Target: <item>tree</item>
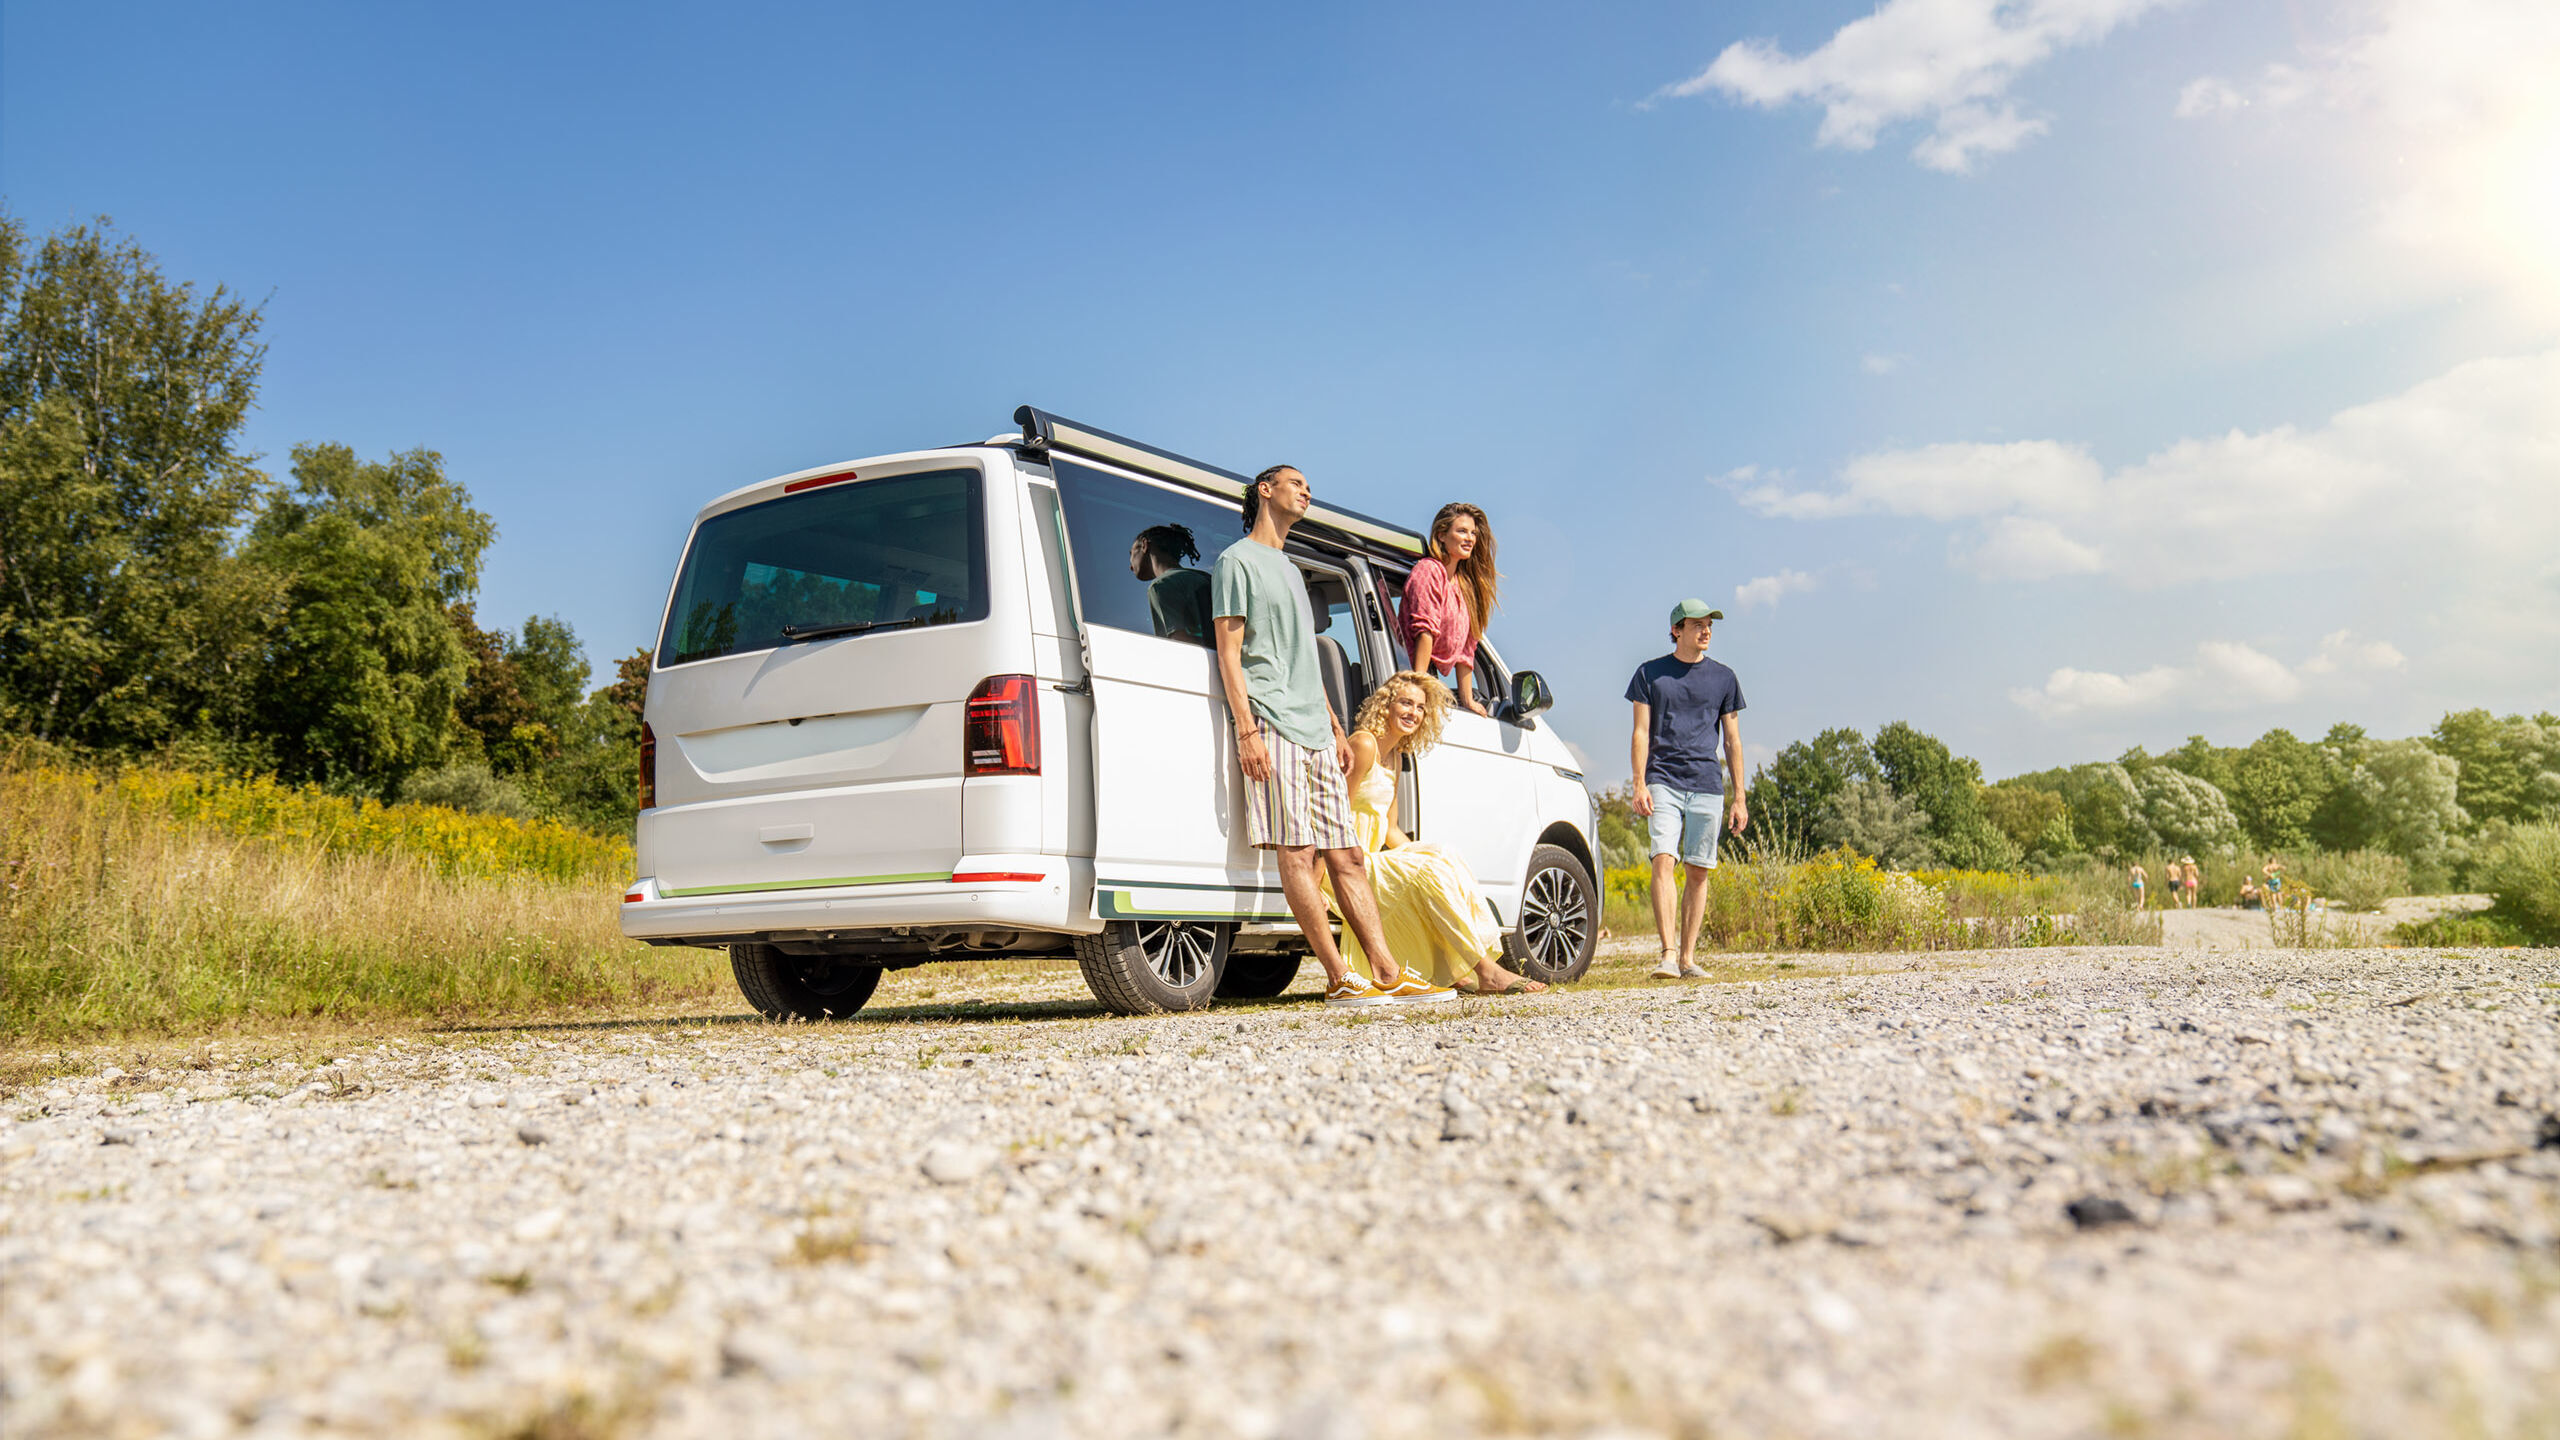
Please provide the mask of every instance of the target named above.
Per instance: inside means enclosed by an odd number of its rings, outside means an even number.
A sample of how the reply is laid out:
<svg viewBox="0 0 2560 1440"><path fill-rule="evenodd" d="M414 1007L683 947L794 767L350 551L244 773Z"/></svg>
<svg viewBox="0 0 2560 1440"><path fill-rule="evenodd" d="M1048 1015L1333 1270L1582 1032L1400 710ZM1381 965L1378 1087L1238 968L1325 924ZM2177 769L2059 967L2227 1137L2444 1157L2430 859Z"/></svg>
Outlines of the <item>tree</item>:
<svg viewBox="0 0 2560 1440"><path fill-rule="evenodd" d="M522 775L559 755L581 704L589 667L572 628L555 618L530 617L520 633L479 628L472 604L453 605L448 614L469 659L470 675L455 708L464 748L477 750L497 775Z"/></svg>
<svg viewBox="0 0 2560 1440"><path fill-rule="evenodd" d="M1978 794L1987 817L2022 853L2034 851L2057 821L2068 825L2068 808L2060 794L2018 783L2006 782L1984 787Z"/></svg>
<svg viewBox="0 0 2560 1440"><path fill-rule="evenodd" d="M0 214L0 717L43 738L119 747L156 744L194 727L239 686L246 657L277 596L269 577L237 570L228 548L230 533L255 504L265 481L236 443L263 365L259 312L219 287L206 296L164 277L153 257L102 221L51 235L29 261L23 226Z"/></svg>
<svg viewBox="0 0 2560 1440"><path fill-rule="evenodd" d="M2495 822L2525 823L2540 820L2560 820L2560 715L2493 717L2485 708L2446 714L2432 732L2432 748L2459 763L2458 802L2474 826Z"/></svg>
<svg viewBox="0 0 2560 1440"><path fill-rule="evenodd" d="M272 739L280 770L289 778L325 780L388 793L411 772L444 759L455 728L455 708L470 677L470 655L447 612L472 594L494 528L430 449L396 453L386 462L361 461L343 444L306 444L294 448L293 488L276 494L254 524L244 548L249 558L291 579L257 707L258 726Z"/></svg>
<svg viewBox="0 0 2560 1440"><path fill-rule="evenodd" d="M1979 762L1954 755L1944 743L1899 720L1880 729L1871 747L1881 777L1894 791L1931 817L1929 836L1942 862L1959 868L1993 870L2012 868L2020 862L2019 850L1989 821L1979 798L1981 782Z"/></svg>
<svg viewBox="0 0 2560 1440"><path fill-rule="evenodd" d="M1823 846L1843 846L1869 856L1887 868L1904 870L1930 868L1939 858L1928 836L1931 817L1880 780L1855 780L1842 787L1828 802L1816 836Z"/></svg>
<svg viewBox="0 0 2560 1440"><path fill-rule="evenodd" d="M2223 792L2210 784L2167 765L2155 765L2131 780L2140 799L2142 820L2163 846L2184 852L2235 852L2245 840L2242 829Z"/></svg>
<svg viewBox="0 0 2560 1440"><path fill-rule="evenodd" d="M2413 884L2423 891L2441 889L2450 879L2453 865L2461 857L2457 841L2470 819L2458 802L2459 762L2432 749L2424 740L2366 742L2348 781L2368 816L2373 845L2408 861Z"/></svg>
<svg viewBox="0 0 2560 1440"><path fill-rule="evenodd" d="M1819 832L1832 801L1849 783L1880 778L1862 735L1856 729L1834 728L1823 731L1812 740L1792 742L1754 775L1749 794L1755 826L1799 848L1809 849L1820 842Z"/></svg>
<svg viewBox="0 0 2560 1440"><path fill-rule="evenodd" d="M2235 763L2239 752L2211 745L2202 735L2191 735L2180 748L2158 757L2157 763L2171 766L2228 792L2233 784Z"/></svg>
<svg viewBox="0 0 2560 1440"><path fill-rule="evenodd" d="M2298 850L2310 843L2312 825L2335 781L2321 748L2303 742L2281 727L2266 733L2244 751L2228 771L2229 779L2220 784L2251 843L2261 851Z"/></svg>
<svg viewBox="0 0 2560 1440"><path fill-rule="evenodd" d="M572 712L564 729L560 755L525 780L548 811L595 829L629 828L637 812L637 747L651 656L644 648L616 663L617 680L596 690Z"/></svg>

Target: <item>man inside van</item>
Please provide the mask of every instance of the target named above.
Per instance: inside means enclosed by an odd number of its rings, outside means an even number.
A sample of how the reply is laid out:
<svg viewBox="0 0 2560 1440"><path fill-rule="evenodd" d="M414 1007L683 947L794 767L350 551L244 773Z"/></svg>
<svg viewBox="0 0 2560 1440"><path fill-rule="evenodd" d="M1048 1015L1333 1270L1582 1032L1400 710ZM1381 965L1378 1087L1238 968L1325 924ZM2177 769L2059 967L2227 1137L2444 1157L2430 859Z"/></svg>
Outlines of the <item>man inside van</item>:
<svg viewBox="0 0 2560 1440"><path fill-rule="evenodd" d="M1129 561L1132 576L1147 585L1151 624L1156 635L1208 646L1211 642L1209 619L1210 576L1205 572L1184 566L1184 560L1198 560L1198 549L1191 529L1175 522L1150 526L1134 538Z"/></svg>
<svg viewBox="0 0 2560 1440"><path fill-rule="evenodd" d="M1297 468L1279 464L1260 473L1242 495L1245 536L1216 560L1211 583L1218 664L1245 782L1248 834L1254 847L1275 850L1287 903L1328 979L1326 1004L1348 1006L1449 999L1454 993L1397 964L1383 935L1345 785L1350 745L1323 687L1313 612L1302 574L1283 549L1287 533L1312 505L1311 489ZM1374 982L1351 975L1333 938L1317 873L1320 856L1346 923L1372 963Z"/></svg>
<svg viewBox="0 0 2560 1440"><path fill-rule="evenodd" d="M1716 864L1721 830L1740 834L1748 819L1737 713L1746 706L1733 670L1705 656L1721 612L1694 598L1681 601L1669 614L1674 652L1639 666L1624 697L1633 704L1631 809L1649 820L1653 903L1661 954L1652 979L1705 978L1694 959L1711 871ZM1684 874L1679 906L1680 929L1674 939L1672 897L1675 853Z"/></svg>

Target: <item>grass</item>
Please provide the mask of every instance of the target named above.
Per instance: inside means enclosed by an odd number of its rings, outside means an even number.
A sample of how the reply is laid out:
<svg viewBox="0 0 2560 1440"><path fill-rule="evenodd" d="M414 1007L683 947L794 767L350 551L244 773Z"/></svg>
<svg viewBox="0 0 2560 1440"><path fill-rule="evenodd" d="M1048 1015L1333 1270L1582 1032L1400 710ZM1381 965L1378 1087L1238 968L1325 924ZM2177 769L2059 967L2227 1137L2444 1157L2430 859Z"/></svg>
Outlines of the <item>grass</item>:
<svg viewBox="0 0 2560 1440"><path fill-rule="evenodd" d="M698 1001L729 991L727 964L716 952L643 947L621 937L615 911L629 864L627 846L570 829L416 806L384 806L261 781L147 770L105 775L40 764L0 768L0 1039L64 1040L142 1033L182 1034L289 1021L469 1020Z"/></svg>
<svg viewBox="0 0 2560 1440"><path fill-rule="evenodd" d="M1903 951L2083 945L2156 945L2161 941L2158 917L2132 912L2109 878L2092 872L2045 876L1977 871L1890 872L1853 853L1838 849L1809 857L1749 853L1725 861L1710 873L1701 946L1726 951ZM1653 933L1650 874L1642 867L1621 867L1605 876L1604 923L1616 934L1640 939Z"/></svg>

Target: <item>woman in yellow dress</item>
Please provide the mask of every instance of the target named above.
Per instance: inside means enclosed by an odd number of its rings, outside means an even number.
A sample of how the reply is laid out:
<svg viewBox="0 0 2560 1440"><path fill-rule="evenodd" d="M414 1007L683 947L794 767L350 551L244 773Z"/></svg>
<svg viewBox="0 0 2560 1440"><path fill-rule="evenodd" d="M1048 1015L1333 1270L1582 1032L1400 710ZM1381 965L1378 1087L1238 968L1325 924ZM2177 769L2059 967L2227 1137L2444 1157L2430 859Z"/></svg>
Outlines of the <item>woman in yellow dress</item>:
<svg viewBox="0 0 2560 1440"><path fill-rule="evenodd" d="M1430 675L1408 671L1393 676L1362 704L1349 740L1353 756L1349 790L1355 826L1360 834L1386 942L1402 964L1421 966L1433 984L1484 995L1545 992L1547 985L1515 975L1499 963L1503 950L1501 929L1462 859L1433 845L1411 842L1395 825L1396 776L1402 757L1426 752L1440 737L1451 700L1450 691ZM1369 967L1355 939L1345 938L1342 957L1355 974L1367 977Z"/></svg>

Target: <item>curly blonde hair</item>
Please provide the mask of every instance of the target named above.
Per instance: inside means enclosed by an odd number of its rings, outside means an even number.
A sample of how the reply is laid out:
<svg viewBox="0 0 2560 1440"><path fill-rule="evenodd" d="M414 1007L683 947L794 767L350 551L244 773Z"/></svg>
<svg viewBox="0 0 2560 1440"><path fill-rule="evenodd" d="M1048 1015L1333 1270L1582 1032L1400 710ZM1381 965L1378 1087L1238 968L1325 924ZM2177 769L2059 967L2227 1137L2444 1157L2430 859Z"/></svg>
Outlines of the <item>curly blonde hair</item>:
<svg viewBox="0 0 2560 1440"><path fill-rule="evenodd" d="M1404 753L1419 755L1434 747L1441 737L1452 698L1450 690L1431 675L1409 669L1392 675L1362 702L1353 727L1383 741L1388 735L1388 707L1398 686L1413 687L1422 699L1424 716L1412 735L1404 743Z"/></svg>

